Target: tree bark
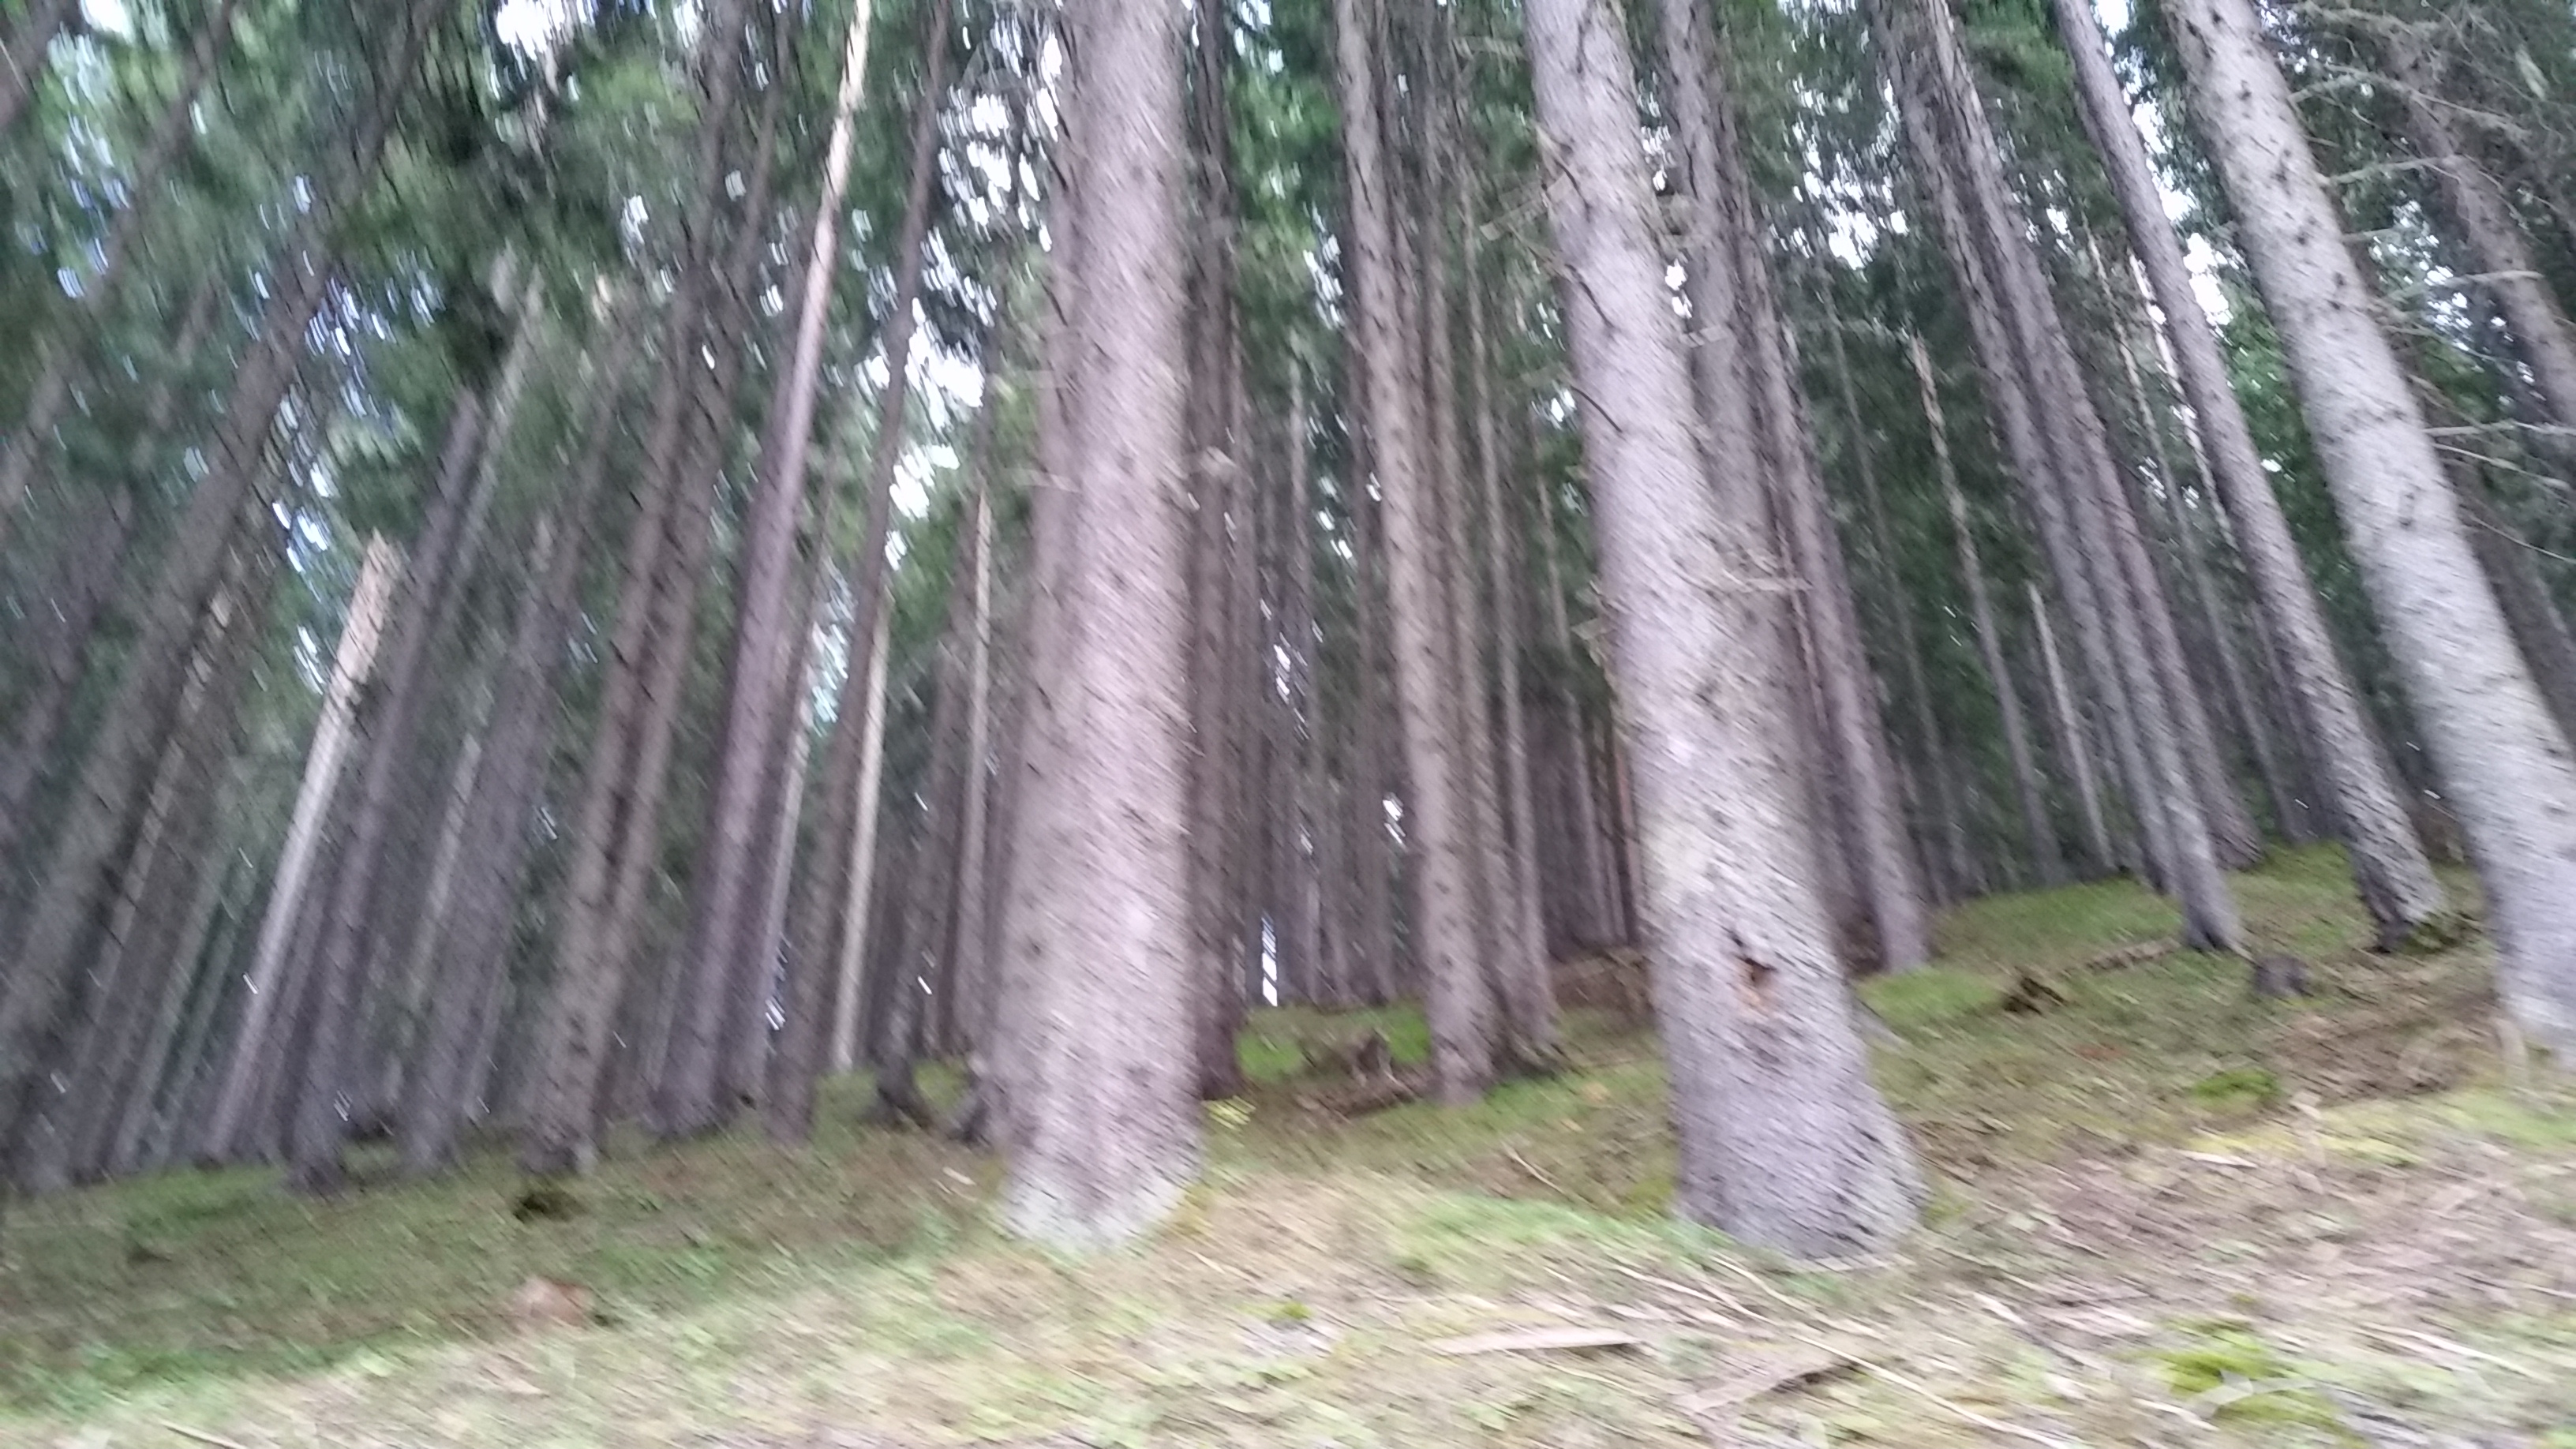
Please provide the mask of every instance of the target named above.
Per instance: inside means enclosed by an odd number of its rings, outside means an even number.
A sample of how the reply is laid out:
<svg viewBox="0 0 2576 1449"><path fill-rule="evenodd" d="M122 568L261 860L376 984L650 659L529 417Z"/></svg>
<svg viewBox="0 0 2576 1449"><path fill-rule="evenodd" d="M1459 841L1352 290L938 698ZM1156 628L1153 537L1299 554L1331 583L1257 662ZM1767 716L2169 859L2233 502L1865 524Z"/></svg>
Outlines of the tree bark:
<svg viewBox="0 0 2576 1449"><path fill-rule="evenodd" d="M1064 454L1070 487L1036 523L1059 534L1042 547L1041 584L1052 592L1031 706L1021 828L1007 917L1007 980L1031 994L1014 1030L1013 1123L1003 1219L1014 1233L1066 1248L1114 1244L1152 1227L1176 1207L1201 1158L1186 992L1190 956L1187 830L1188 527L1180 511L1185 454L1181 95L1178 10L1141 0L1115 0L1069 12L1068 194L1077 198L1068 324L1056 334L1050 368L1084 422Z"/></svg>
<svg viewBox="0 0 2576 1449"><path fill-rule="evenodd" d="M767 895L758 869L764 831L773 831L783 802L772 798L770 786L802 793L803 778L779 779L784 723L792 722L810 621L796 584L795 543L803 510L824 341L840 264L838 237L854 141L856 112L865 88L872 6L862 0L849 25L822 178L808 239L789 354L779 370L742 549L730 676L707 818L691 880L690 928L680 968L682 1027L672 1038L679 1051L667 1064L658 1125L668 1135L695 1135L728 1118L735 1094L719 1082L729 1045L723 1033L688 1029L691 1023L710 1025L747 1014L763 1040L776 960L761 953ZM947 51L946 5L938 4L929 18L928 47L937 58ZM737 1082L757 1085L758 1053L732 1042ZM815 533L818 548L828 552L834 511L827 491ZM932 60L928 86L939 89L938 59Z"/></svg>
<svg viewBox="0 0 2576 1449"><path fill-rule="evenodd" d="M1521 683L1521 589L1514 523L1501 482L1504 462L1496 414L1497 379L1486 331L1484 282L1475 216L1467 217L1471 243L1466 289L1468 353L1477 436L1479 502L1486 520L1484 567L1492 601L1497 693L1500 701L1500 758L1507 839L1496 842L1506 853L1507 871L1498 910L1503 913L1505 932L1527 956L1525 981L1508 975L1503 999L1525 1053L1547 1061L1559 1051L1552 971L1539 909L1541 889L1536 850L1537 833Z"/></svg>
<svg viewBox="0 0 2576 1449"><path fill-rule="evenodd" d="M2392 943L2448 913L2445 893L2434 876L2398 789L2387 773L2383 749L2358 700L2232 385L2216 331L2200 306L2181 244L2163 208L2162 191L2108 59L2098 22L2084 0L2055 0L2059 26L2074 60L2087 122L2118 194L2129 236L2156 298L2213 487L2228 515L2269 635L2277 648L2365 905L2383 943Z"/></svg>
<svg viewBox="0 0 2576 1449"><path fill-rule="evenodd" d="M268 1061L268 1034L282 998L291 937L306 908L313 867L353 739L353 721L360 691L368 686L392 595L401 573L400 552L380 537L371 537L344 621L322 710L313 734L285 840L256 937L241 1011L204 1143L207 1156L220 1161L236 1150L259 1075Z"/></svg>
<svg viewBox="0 0 2576 1449"><path fill-rule="evenodd" d="M1411 864L1413 948L1424 978L1438 1096L1454 1106L1481 1098L1493 1075L1493 1010L1487 983L1475 957L1469 874L1452 758L1453 686L1440 643L1440 570L1434 500L1421 446L1394 228L1374 63L1376 14L1366 0L1334 0L1335 66L1342 102L1352 253L1347 262L1357 273L1352 333L1371 458L1378 482L1389 624L1394 646L1397 745L1408 780L1404 831Z"/></svg>
<svg viewBox="0 0 2576 1449"><path fill-rule="evenodd" d="M1802 858L1788 757L1790 667L1775 611L1742 590L1709 589L1707 579L1775 577L1781 566L1759 528L1722 510L1702 485L1684 340L1664 292L1663 264L1646 224L1652 191L1636 136L1635 88L1625 34L1613 8L1594 0L1536 0L1525 11L1540 126L1564 164L1548 189L1557 249L1576 283L1565 291L1569 338L1582 404L1612 638L1648 850L1643 904L1680 1137L1679 1205L1685 1214L1774 1249L1807 1255L1867 1250L1906 1230L1922 1192L1907 1143L1870 1081L1829 926L1809 878L1785 864Z"/></svg>
<svg viewBox="0 0 2576 1449"><path fill-rule="evenodd" d="M2167 17L2188 72L2193 115L2236 209L2239 238L2277 326L2337 508L2478 861L2497 943L2502 996L2513 1019L2531 1039L2561 1053L2576 1052L2576 758L2510 643L2505 617L2479 573L2457 497L2449 488L2395 350L2371 316L2371 293L2343 241L2344 231L2249 0L2180 0Z"/></svg>

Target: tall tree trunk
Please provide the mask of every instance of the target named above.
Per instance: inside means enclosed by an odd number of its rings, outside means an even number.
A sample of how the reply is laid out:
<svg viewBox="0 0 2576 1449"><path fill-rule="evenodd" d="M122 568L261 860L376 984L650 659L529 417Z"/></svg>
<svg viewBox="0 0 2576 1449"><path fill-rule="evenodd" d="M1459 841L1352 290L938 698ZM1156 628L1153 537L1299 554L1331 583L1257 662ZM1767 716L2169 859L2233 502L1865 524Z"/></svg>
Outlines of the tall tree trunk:
<svg viewBox="0 0 2576 1449"><path fill-rule="evenodd" d="M1825 329L1832 353L1832 367L1855 473L1861 482L1869 539L1896 632L1893 648L1898 657L1905 700L1916 726L1938 823L1946 841L1954 900L1974 893L1975 869L1966 846L1964 820L1948 766L1949 748L1923 668L1922 642L1912 600L1901 573L1871 444L1872 434L1864 420L1839 319L1828 316ZM2053 834L2031 829L2027 858L2044 883L2055 885L2064 875ZM2004 724L2009 746L2018 732L2020 721L2007 715ZM2018 751L2007 750L2017 767L2028 762L2025 740ZM1934 438L1936 457L1946 466L1946 437Z"/></svg>
<svg viewBox="0 0 2576 1449"><path fill-rule="evenodd" d="M2189 75L2192 112L2237 210L2239 238L2274 319L2339 512L2480 867L2497 941L2502 993L2514 1021L2532 1038L2561 1053L2576 1052L2576 758L2511 644L2504 615L2480 575L2456 495L2450 490L2396 353L2369 310L2370 291L2343 240L2345 227L2332 204L2250 0L2180 0L2167 14Z"/></svg>
<svg viewBox="0 0 2576 1449"><path fill-rule="evenodd" d="M2164 211L2162 191L2107 55L2097 20L2085 0L2056 0L2057 19L2075 63L2086 119L2118 193L2130 238L2164 318L2165 332L2209 467L2210 480L2228 514L2269 634L2277 646L2363 900L2383 942L2392 942L2447 913L2445 894L2433 875L2400 794L2385 770L2385 756L2334 646L2318 600L2233 388L2217 334L2200 306L2180 241Z"/></svg>
<svg viewBox="0 0 2576 1449"><path fill-rule="evenodd" d="M1577 656L1566 600L1552 484L1542 478L1535 490L1538 505L1535 523L1540 555L1539 592L1546 643L1558 662L1561 683L1553 713L1562 749L1558 764L1577 877L1573 893L1577 905L1576 944L1590 948L1624 943L1614 907L1617 870L1610 857L1611 830L1601 806L1597 779L1591 760L1589 724L1573 682Z"/></svg>
<svg viewBox="0 0 2576 1449"><path fill-rule="evenodd" d="M90 1175L90 1147L158 1002L178 913L193 894L194 877L205 864L215 797L228 770L237 707L267 624L285 541L273 526L262 526L246 537L230 584L218 594L206 620L136 827L82 992L59 1032L50 1081L62 1084L54 1093L40 1089L18 1126L13 1167L20 1188L32 1194L58 1191Z"/></svg>
<svg viewBox="0 0 2576 1449"><path fill-rule="evenodd" d="M1398 965L1394 926L1393 863L1386 812L1391 772L1386 723L1388 685L1384 668L1385 609L1378 506L1369 491L1364 439L1355 439L1343 486L1352 524L1354 609L1352 726L1344 779L1349 868L1354 886L1354 933L1347 957L1352 966L1351 984L1364 1005L1383 1005L1394 997Z"/></svg>
<svg viewBox="0 0 2576 1449"><path fill-rule="evenodd" d="M1450 599L1448 636L1460 730L1461 792L1486 944L1482 952L1501 1014L1499 1045L1515 1065L1543 1069L1555 1063L1558 1047L1552 984L1543 933L1531 928L1513 859L1482 646L1496 631L1486 620L1485 594L1500 577L1493 567L1499 547L1499 468L1496 431L1485 405L1480 315L1468 329L1468 398L1477 431L1473 483L1467 477L1457 376L1459 368L1444 224L1458 214L1448 181L1460 165L1444 122L1433 119L1425 189L1433 193L1424 243L1423 287L1434 438ZM1464 287L1473 294L1478 284L1471 260ZM1445 74L1436 84L1455 90Z"/></svg>
<svg viewBox="0 0 2576 1449"><path fill-rule="evenodd" d="M999 463L987 446L979 465L971 513L972 577L967 669L966 771L952 933L953 994L958 1000L958 1024L970 1053L987 1046L997 978L990 957L995 945L990 927L991 777L987 762L992 750L992 664L994 625L992 600L994 528L991 494L992 476Z"/></svg>
<svg viewBox="0 0 2576 1449"><path fill-rule="evenodd" d="M757 876L763 831L775 828L777 804L764 787L777 784L783 722L792 723L809 621L796 585L795 544L803 509L823 348L840 262L838 237L852 154L857 108L864 91L872 6L862 1L849 26L818 201L809 234L789 355L779 370L743 544L730 674L708 816L691 879L691 924L678 979L685 994L657 1126L667 1135L691 1135L711 1129L729 1117L735 1095L718 1082L728 1044L720 1032L687 1029L686 1023L713 1024L747 1012L763 1036L776 961L760 952L767 894ZM926 33L931 54L943 59L948 45L946 3L934 4ZM827 491L815 536L828 553L836 492ZM756 1084L756 1052L735 1067ZM926 83L935 95L940 87L939 60L933 60ZM801 794L801 772L783 785Z"/></svg>
<svg viewBox="0 0 2576 1449"><path fill-rule="evenodd" d="M344 621L322 710L307 751L299 788L254 945L243 1003L204 1141L207 1157L220 1160L236 1151L259 1076L269 1062L269 1033L283 999L291 939L306 911L313 870L352 742L354 714L360 692L368 686L387 613L401 571L400 552L380 537L371 537Z"/></svg>
<svg viewBox="0 0 2576 1449"><path fill-rule="evenodd" d="M1734 197L1734 261L1745 283L1741 294L1749 375L1776 475L1778 516L1802 590L1815 655L1816 683L1833 746L1817 762L1832 775L1827 794L1837 803L1883 969L1911 970L1930 959L1930 924L1908 847L1873 676L1863 648L1848 571L1816 459L1793 344L1781 314L1756 198L1745 170L1730 100L1721 95L1714 104L1719 127L1714 153L1723 183Z"/></svg>
<svg viewBox="0 0 2576 1449"><path fill-rule="evenodd" d="M2053 404L2036 410L2062 495L2042 486L2031 491L2041 518L2062 504L2072 556L2070 572L2091 580L2107 656L2127 698L2138 756L2131 798L2154 834L2161 816L2164 873L2182 908L2184 941L2207 949L2237 950L2243 935L2232 894L2221 872L2204 789L2184 752L2193 685L2182 674L2162 596L2111 459L2099 416L2091 405L2025 225L2006 191L2001 160L1946 0L1921 0L1927 69L1944 118L1959 141L1954 154L1980 244L1993 265L1993 299L2009 327L2034 395Z"/></svg>
<svg viewBox="0 0 2576 1449"><path fill-rule="evenodd" d="M410 89L432 34L449 12L441 0L412 0L395 26L385 70L365 87L348 154L326 168L281 255L303 263L280 267L258 339L233 381L223 421L206 450L207 468L176 525L159 576L133 615L139 626L124 666L11 959L14 967L0 996L0 1126L13 1117L32 1081L34 1043L48 1028L69 988L78 952L111 879L124 824L138 803L169 700L180 686L190 634L220 574L227 542L265 456L271 425L296 373L305 334L337 271L323 245L378 172L391 123Z"/></svg>
<svg viewBox="0 0 2576 1449"><path fill-rule="evenodd" d="M879 606L876 612L876 632L868 647L869 675L861 700L860 774L855 794L852 843L843 902L840 907L842 940L833 968L832 1023L827 1062L829 1070L843 1074L858 1064L865 974L879 853L880 789L884 751L888 633L892 611ZM809 968L791 966L791 973Z"/></svg>
<svg viewBox="0 0 2576 1449"><path fill-rule="evenodd" d="M1951 518L1961 574L1968 593L1972 630L1994 696L2021 812L2027 847L2040 865L2043 882L2062 880L2065 868L2019 693L2015 686L1969 511L1949 446L1947 422L1930 359L1919 337L1908 337L1908 347L1933 448L1935 467ZM2114 857L2088 752L2069 761L2080 814L2095 860L2106 863ZM2080 721L2069 721L2070 737L2081 752Z"/></svg>
<svg viewBox="0 0 2576 1449"><path fill-rule="evenodd" d="M1053 594L1031 704L1028 760L1008 917L1008 981L1031 992L1014 1031L1011 1155L1002 1212L1013 1232L1065 1247L1115 1243L1153 1226L1171 1211L1197 1170L1200 1152L1186 1001L1189 966L1187 828L1188 527L1177 505L1185 473L1181 95L1178 10L1140 0L1116 0L1071 12L1067 189L1076 210L1068 324L1053 338L1052 372L1084 422L1066 454L1070 486L1036 522L1055 531L1038 576Z"/></svg>
<svg viewBox="0 0 2576 1449"><path fill-rule="evenodd" d="M1334 0L1336 72L1344 110L1344 153L1356 287L1352 333L1369 449L1379 488L1388 619L1394 644L1397 742L1409 782L1404 827L1411 867L1413 947L1425 981L1434 1073L1442 1101L1458 1105L1478 1099L1492 1079L1494 1044L1491 995L1474 954L1469 872L1448 725L1454 685L1441 648L1440 577L1435 503L1420 440L1390 191L1381 165L1385 152L1374 58L1376 13L1366 0Z"/></svg>
<svg viewBox="0 0 2576 1449"><path fill-rule="evenodd" d="M1565 291L1569 339L1582 400L1611 632L1647 841L1645 909L1680 1140L1679 1205L1686 1214L1772 1248L1810 1255L1869 1249L1906 1230L1922 1192L1907 1144L1869 1078L1829 927L1808 878L1783 864L1801 858L1786 764L1790 670L1775 611L1738 592L1706 589L1710 577L1769 577L1781 564L1746 516L1728 516L1702 485L1685 348L1646 220L1653 192L1636 138L1636 95L1625 34L1612 8L1587 0L1536 0L1525 11L1540 126L1565 167L1549 190L1557 249L1576 283Z"/></svg>
<svg viewBox="0 0 2576 1449"><path fill-rule="evenodd" d="M434 645L447 634L461 609L499 479L498 462L539 331L536 290L531 285L520 303L516 337L499 375L460 395L452 411L424 523L379 655L376 684L358 718L364 742L349 831L338 845L341 857L313 970L318 990L312 1037L305 1054L291 1149L290 1185L308 1194L335 1192L343 1183L340 1151L350 1116L340 1099L351 1086L372 956L385 945L373 915L399 789L412 763L413 743L434 684L427 673Z"/></svg>
<svg viewBox="0 0 2576 1449"><path fill-rule="evenodd" d="M802 1141L810 1133L814 1093L836 1025L830 993L845 937L865 931L864 916L849 909L864 880L851 868L863 809L874 810L873 790L862 800L862 781L876 752L869 747L870 721L882 714L867 702L885 637L878 617L888 606L885 556L892 516L891 486L905 442L909 376L925 244L937 179L938 123L946 98L947 0L934 0L935 43L927 49L923 87L913 118L908 189L895 253L895 286L882 331L888 379L878 399L878 420L865 480L865 517L847 579L853 604L849 656L818 783L823 804L816 822L816 848L805 852L790 890L786 1018L775 1050L763 1109L765 1129L775 1141Z"/></svg>
<svg viewBox="0 0 2576 1449"><path fill-rule="evenodd" d="M1507 851L1507 876L1497 908L1505 917L1505 932L1531 957L1521 996L1515 995L1508 976L1504 1000L1526 1052L1547 1059L1558 1050L1552 973L1539 903L1541 897L1530 759L1521 682L1521 583L1515 525L1501 481L1505 464L1496 416L1497 379L1485 324L1485 282L1475 216L1467 217L1470 249L1466 291L1469 365L1477 436L1479 502L1486 520L1484 565L1494 614L1492 628L1500 712L1500 757L1508 839L1497 843Z"/></svg>

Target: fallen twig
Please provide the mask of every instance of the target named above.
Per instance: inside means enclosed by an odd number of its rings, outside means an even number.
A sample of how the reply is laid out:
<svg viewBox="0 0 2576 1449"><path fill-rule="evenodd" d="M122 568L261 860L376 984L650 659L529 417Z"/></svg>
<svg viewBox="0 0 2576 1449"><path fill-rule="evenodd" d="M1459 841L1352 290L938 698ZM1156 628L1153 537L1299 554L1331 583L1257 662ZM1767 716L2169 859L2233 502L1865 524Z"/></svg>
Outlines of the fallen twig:
<svg viewBox="0 0 2576 1449"><path fill-rule="evenodd" d="M207 1432L196 1430L174 1422L160 1421L158 1426L166 1431L197 1443L209 1446L213 1449L247 1449L239 1443Z"/></svg>

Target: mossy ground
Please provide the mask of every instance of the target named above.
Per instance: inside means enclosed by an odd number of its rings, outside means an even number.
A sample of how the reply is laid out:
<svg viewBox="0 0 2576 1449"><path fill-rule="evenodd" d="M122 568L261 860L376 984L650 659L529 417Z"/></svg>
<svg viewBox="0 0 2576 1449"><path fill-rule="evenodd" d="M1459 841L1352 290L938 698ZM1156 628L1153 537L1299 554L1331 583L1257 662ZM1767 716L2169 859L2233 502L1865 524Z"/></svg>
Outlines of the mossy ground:
<svg viewBox="0 0 2576 1449"><path fill-rule="evenodd" d="M1168 1229L1135 1249L1077 1263L1007 1243L985 1222L991 1162L929 1140L851 1127L863 1094L837 1091L812 1152L783 1154L745 1137L663 1152L623 1143L566 1218L515 1220L516 1181L497 1154L440 1183L371 1187L326 1204L286 1198L262 1173L179 1174L33 1204L11 1219L0 1276L0 1445L161 1446L919 1446L967 1442L1121 1445L2300 1444L2576 1446L2576 1103L2554 1079L2508 1085L2495 1057L2480 943L2422 957L2369 957L2332 852L2304 852L2238 878L2243 906L2264 945L2314 962L2319 995L2284 1005L2250 1000L2239 962L2122 950L2172 931L2170 912L2134 887L2099 885L1978 902L1943 921L1939 964L1864 992L1903 1041L1880 1052L1880 1078L1919 1141L1938 1187L1925 1230L1884 1261L1792 1269L1665 1216L1672 1161L1652 1038L1606 1013L1574 1013L1569 1074L1508 1085L1464 1113L1413 1105L1345 1121L1301 1074L1305 1043L1380 1028L1403 1059L1423 1051L1418 1017L1265 1014L1246 1035L1247 1096L1211 1107L1209 1180ZM1637 1344L1601 1352L1440 1354L1439 1340L1519 1326L1619 1329ZM537 1274L589 1288L605 1322L578 1330L513 1327L510 1292ZM2025 972L2065 998L2036 1015L2001 1008Z"/></svg>

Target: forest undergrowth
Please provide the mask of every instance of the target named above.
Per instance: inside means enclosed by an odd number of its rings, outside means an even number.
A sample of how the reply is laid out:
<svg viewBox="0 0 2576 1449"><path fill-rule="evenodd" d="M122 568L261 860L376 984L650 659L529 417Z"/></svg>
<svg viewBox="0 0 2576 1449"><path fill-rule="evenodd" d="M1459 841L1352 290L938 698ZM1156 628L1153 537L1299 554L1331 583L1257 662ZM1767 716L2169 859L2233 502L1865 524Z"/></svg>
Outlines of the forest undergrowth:
<svg viewBox="0 0 2576 1449"><path fill-rule="evenodd" d="M807 1154L731 1137L673 1151L623 1143L567 1197L527 1200L501 1152L431 1184L362 1185L331 1202L288 1198L260 1171L178 1174L40 1201L13 1220L0 1280L0 1444L107 1448L455 1445L897 1449L956 1443L1123 1445L2262 1444L2576 1447L2576 1097L2498 1059L2481 942L2418 957L2371 957L2334 853L2289 853L2236 881L2259 948L2306 959L2316 994L2288 1004L2252 1000L2238 961L2164 952L2170 907L2125 883L1992 898L1945 917L1935 966L1863 990L1892 1033L1877 1070L1937 1180L1927 1226L1887 1257L1793 1269L1664 1216L1672 1171L1659 1056L1608 962L1569 969L1571 1072L1506 1086L1477 1108L1338 1112L1349 1083L1314 1063L1377 1030L1403 1063L1426 1049L1411 1013L1267 1013L1244 1034L1248 1095L1210 1106L1211 1173L1176 1221L1135 1249L1077 1261L1007 1241L985 1223L990 1160L928 1139L852 1127L865 1093L842 1083ZM513 1298L534 1278L569 1284L581 1323L533 1322Z"/></svg>

